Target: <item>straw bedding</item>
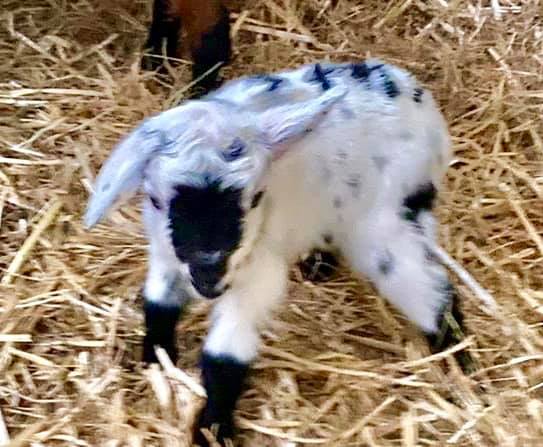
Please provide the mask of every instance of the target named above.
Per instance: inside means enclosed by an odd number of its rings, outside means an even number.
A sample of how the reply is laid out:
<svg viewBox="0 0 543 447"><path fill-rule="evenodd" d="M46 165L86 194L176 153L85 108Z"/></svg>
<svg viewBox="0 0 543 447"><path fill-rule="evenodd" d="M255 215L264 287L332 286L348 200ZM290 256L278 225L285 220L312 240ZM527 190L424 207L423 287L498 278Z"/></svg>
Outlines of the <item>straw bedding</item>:
<svg viewBox="0 0 543 447"><path fill-rule="evenodd" d="M292 66L317 59L350 60L376 55L411 70L434 92L450 123L456 158L448 173L438 208L441 245L496 300L497 308L490 312L476 294L454 275L467 319L467 347L477 362L477 371L465 376L449 354L430 358L424 340L364 281L357 281L344 271L325 284L304 283L294 268L289 296L265 336L264 346L238 410L239 439L249 446L537 446L543 442L543 40L542 3L538 0L283 0L236 1L232 9L236 59L225 71L227 77ZM182 62L167 80L139 70L138 52L145 38L151 1L59 0L3 0L0 12L0 269L0 446L186 446L186 429L203 400L198 396L198 351L207 326L207 303L194 304L179 326L180 371L171 367L145 369L139 362L143 332L140 289L145 273L145 245L135 199L92 232L84 231L80 219L93 177L114 143L145 115L169 107L184 96L190 77L190 62Z"/></svg>

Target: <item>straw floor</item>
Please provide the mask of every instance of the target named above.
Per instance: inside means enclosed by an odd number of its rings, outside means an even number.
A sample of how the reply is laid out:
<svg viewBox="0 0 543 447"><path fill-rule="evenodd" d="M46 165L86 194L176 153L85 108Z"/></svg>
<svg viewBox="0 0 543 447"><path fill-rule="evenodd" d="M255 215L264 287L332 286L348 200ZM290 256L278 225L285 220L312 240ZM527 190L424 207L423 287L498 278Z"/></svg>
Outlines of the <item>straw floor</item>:
<svg viewBox="0 0 543 447"><path fill-rule="evenodd" d="M237 413L240 440L248 446L543 446L543 4L538 0L237 0L231 11L237 58L225 72L227 78L327 58L337 61L379 56L411 70L434 92L450 124L456 156L447 177L438 207L441 245L497 300L497 310L487 311L478 296L453 274L467 319L469 349L478 364L475 373L464 376L450 356L429 357L424 340L364 282L343 273L327 283L304 283L293 269L289 297L265 336L263 351ZM186 427L203 401L185 383L198 383L197 359L209 309L205 303L195 304L179 327L180 359L177 366L189 376L179 376L179 370L144 369L139 362L143 332L140 289L145 274L146 244L139 220L138 202L134 199L93 232L84 231L80 220L94 175L114 143L144 116L170 106L181 98L191 75L188 61L172 72L174 82L139 71L139 53L149 19L151 0L1 0L0 17L0 306L0 446L186 446Z"/></svg>

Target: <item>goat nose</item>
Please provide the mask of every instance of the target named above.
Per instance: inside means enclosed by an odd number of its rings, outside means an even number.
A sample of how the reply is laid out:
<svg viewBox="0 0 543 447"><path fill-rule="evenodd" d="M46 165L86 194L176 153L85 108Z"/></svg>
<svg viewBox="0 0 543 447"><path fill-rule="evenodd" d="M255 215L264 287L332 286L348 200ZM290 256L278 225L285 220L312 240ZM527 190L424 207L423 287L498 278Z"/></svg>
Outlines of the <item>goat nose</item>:
<svg viewBox="0 0 543 447"><path fill-rule="evenodd" d="M219 249L218 250L209 252L205 251L199 251L195 253L196 258L198 263L204 265L212 265L216 264L220 261L222 257L222 253Z"/></svg>

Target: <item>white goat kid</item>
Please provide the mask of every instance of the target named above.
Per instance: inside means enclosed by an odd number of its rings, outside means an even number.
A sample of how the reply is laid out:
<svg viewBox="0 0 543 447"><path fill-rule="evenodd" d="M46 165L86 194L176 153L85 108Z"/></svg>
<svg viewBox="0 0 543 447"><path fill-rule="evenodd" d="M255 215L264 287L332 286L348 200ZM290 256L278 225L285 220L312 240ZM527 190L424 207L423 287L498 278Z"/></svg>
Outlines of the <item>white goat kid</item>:
<svg viewBox="0 0 543 447"><path fill-rule="evenodd" d="M85 218L87 226L95 225L118 198L142 185L147 196L144 206L144 218L150 243L149 270L144 292L147 333L144 343L144 360L155 361L153 345L161 345L175 358L174 331L181 309L189 297L217 298L211 330L206 340L202 358L203 381L209 397L196 428L219 424L219 439L232 436L232 414L250 363L257 354L260 330L286 293L288 265L313 248L337 249L352 269L373 281L379 292L425 332L436 346L459 339L447 329L445 340L437 338L448 306L461 325L461 317L445 270L431 255L428 246L434 239L432 209L433 198L450 159L450 144L447 127L430 93L422 89L408 72L375 60L354 64L315 64L271 75L243 78L229 83L201 100L190 101L146 120L118 145L101 170ZM198 443L208 445L198 430Z"/></svg>

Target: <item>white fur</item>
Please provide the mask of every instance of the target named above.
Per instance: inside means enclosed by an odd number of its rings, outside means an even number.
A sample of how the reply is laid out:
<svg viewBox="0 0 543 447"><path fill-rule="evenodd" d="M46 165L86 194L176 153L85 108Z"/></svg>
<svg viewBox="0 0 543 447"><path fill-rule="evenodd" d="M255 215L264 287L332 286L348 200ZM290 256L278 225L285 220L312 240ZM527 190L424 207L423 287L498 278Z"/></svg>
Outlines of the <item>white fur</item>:
<svg viewBox="0 0 543 447"><path fill-rule="evenodd" d="M146 221L150 242L150 268L146 286L147 299L167 302L171 297L161 288L160 280L175 271L186 283L190 294L194 294L186 266L179 263L171 246L167 224L166 209L176 184L202 185L209 176L220 180L225 187L234 185L243 188L247 223L241 247L231 258L224 282L232 286L217 302L213 325L205 345L206 352L230 355L242 361L249 361L256 355L259 328L284 294L288 264L312 248L322 246L324 234L330 235L354 270L367 276L375 283L380 292L426 332L435 332L440 309L447 296L438 288L446 278L445 271L425 256L424 242L432 239L434 220L430 214L424 215L422 233L401 217L403 199L431 181L438 188L450 158L450 142L446 124L430 93L425 89L420 102L412 100L417 83L409 73L389 65L380 66L380 61L367 61L370 75L363 81L353 78L350 65L321 64L323 70L336 69L327 75L332 87L324 92L321 83L310 81L315 69L313 65L272 75L281 82L275 90L269 91L269 80L254 78L245 78L229 83L203 100L190 102L148 120L146 126L157 131L152 141L160 141L159 147L145 151L145 166L142 173L145 191L159 200L164 209L157 211L146 205ZM226 162L221 154L236 137L246 142L248 152L233 162ZM261 206L249 211L250 198L260 189L266 190ZM400 91L398 97L387 96L385 82L387 76ZM384 255L394 259L389 273L384 275L379 267ZM105 204L87 211L93 222L109 205ZM93 203L101 204L98 196Z"/></svg>

